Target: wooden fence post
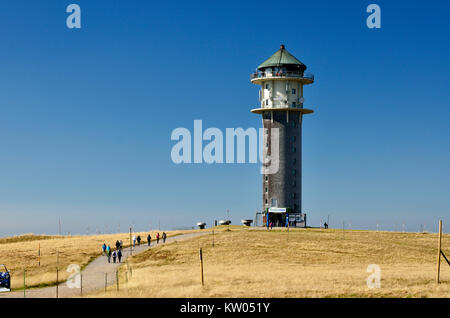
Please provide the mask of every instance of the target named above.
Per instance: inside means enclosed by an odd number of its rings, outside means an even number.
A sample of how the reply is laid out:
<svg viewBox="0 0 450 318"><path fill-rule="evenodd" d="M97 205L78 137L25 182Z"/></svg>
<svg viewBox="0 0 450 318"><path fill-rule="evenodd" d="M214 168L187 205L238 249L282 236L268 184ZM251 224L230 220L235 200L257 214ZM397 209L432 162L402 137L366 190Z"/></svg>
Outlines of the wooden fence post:
<svg viewBox="0 0 450 318"><path fill-rule="evenodd" d="M26 269L24 269L23 279L24 285L24 298L26 298Z"/></svg>
<svg viewBox="0 0 450 318"><path fill-rule="evenodd" d="M200 248L200 254L201 270L201 274L202 286L204 286L204 279L203 264L203 259L202 248Z"/></svg>
<svg viewBox="0 0 450 318"><path fill-rule="evenodd" d="M132 227L130 227L130 254L132 257L133 253L133 249L132 234Z"/></svg>
<svg viewBox="0 0 450 318"><path fill-rule="evenodd" d="M59 270L57 266L56 271L56 298L60 297L59 296L59 286L58 288L59 282Z"/></svg>
<svg viewBox="0 0 450 318"><path fill-rule="evenodd" d="M440 220L439 223L439 227L438 246L438 251L437 264L437 268L436 283L439 284L440 280L440 265L441 253L442 231L442 220Z"/></svg>
<svg viewBox="0 0 450 318"><path fill-rule="evenodd" d="M107 271L105 274L105 295L107 292Z"/></svg>
<svg viewBox="0 0 450 318"><path fill-rule="evenodd" d="M59 283L59 251L57 251L57 258L56 275L56 298L60 297L59 296L59 285L58 287Z"/></svg>
<svg viewBox="0 0 450 318"><path fill-rule="evenodd" d="M119 273L117 269L116 271L116 279L117 291L119 291Z"/></svg>

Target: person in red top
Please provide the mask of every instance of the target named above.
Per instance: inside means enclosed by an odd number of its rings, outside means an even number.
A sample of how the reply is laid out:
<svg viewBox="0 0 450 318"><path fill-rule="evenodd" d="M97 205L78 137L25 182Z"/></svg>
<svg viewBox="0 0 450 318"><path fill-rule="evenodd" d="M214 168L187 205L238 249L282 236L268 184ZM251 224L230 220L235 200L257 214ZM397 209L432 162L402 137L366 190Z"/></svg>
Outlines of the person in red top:
<svg viewBox="0 0 450 318"><path fill-rule="evenodd" d="M157 244L159 244L159 240L160 236L159 231L156 236Z"/></svg>

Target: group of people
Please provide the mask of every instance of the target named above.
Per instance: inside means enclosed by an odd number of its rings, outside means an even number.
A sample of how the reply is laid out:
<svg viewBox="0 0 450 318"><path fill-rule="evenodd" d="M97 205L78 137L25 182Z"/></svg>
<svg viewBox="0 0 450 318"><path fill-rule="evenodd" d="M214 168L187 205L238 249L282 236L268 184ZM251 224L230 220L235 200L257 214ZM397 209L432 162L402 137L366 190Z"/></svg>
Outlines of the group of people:
<svg viewBox="0 0 450 318"><path fill-rule="evenodd" d="M113 251L110 246L103 243L102 248L103 254L106 255L109 264L110 262L111 264L111 257L113 261L115 264L117 259L120 264L122 258L122 254L123 242L121 241L116 241L116 250Z"/></svg>
<svg viewBox="0 0 450 318"><path fill-rule="evenodd" d="M111 258L114 264L117 260L120 264L121 263L123 246L123 241L121 240L117 240L115 244L116 248L117 249L113 251L110 246L105 243L103 243L102 248L103 254L107 256L108 263L111 263ZM164 244L166 241L167 235L164 231L161 236L159 232L156 235L156 243L159 244L160 239L162 239ZM136 241L139 247L140 245L142 240L139 234L136 238L134 235L132 239L133 243L133 247L136 247ZM151 246L151 241L152 237L149 233L147 237L147 242L148 246Z"/></svg>
<svg viewBox="0 0 450 318"><path fill-rule="evenodd" d="M158 245L161 238L163 241L163 243L165 243L167 236L167 235L164 231L161 236L159 232L156 235L156 242ZM136 247L136 241L139 247L140 245L142 240L140 236L138 234L137 238L136 236L133 236L132 241L133 239L133 247ZM148 246L151 246L151 242L152 238L150 234L148 234L147 238L147 242Z"/></svg>

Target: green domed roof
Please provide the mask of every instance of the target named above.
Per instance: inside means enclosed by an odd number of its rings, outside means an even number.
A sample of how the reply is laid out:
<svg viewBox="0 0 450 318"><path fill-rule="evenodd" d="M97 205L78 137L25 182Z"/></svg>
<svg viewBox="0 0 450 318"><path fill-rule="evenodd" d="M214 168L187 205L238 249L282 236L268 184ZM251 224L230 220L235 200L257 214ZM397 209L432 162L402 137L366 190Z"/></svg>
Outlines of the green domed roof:
<svg viewBox="0 0 450 318"><path fill-rule="evenodd" d="M258 69L269 67L279 67L285 65L296 65L301 68L306 69L306 65L305 65L285 49L284 45L281 45L279 50L273 54L273 55L260 65L259 64Z"/></svg>

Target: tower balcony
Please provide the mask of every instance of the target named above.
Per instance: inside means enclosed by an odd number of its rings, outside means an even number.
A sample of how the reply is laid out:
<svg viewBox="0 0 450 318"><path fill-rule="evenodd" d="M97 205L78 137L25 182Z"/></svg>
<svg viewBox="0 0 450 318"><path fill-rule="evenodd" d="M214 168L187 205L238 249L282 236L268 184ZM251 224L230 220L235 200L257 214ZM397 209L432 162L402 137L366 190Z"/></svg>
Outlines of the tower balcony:
<svg viewBox="0 0 450 318"><path fill-rule="evenodd" d="M252 83L259 84L264 81L269 80L286 80L286 79L295 81L299 81L305 84L312 84L314 81L314 76L312 73L304 72L280 71L259 71L252 74L250 78Z"/></svg>
<svg viewBox="0 0 450 318"><path fill-rule="evenodd" d="M261 108L256 108L251 110L252 113L258 114L262 114L266 112L283 112L300 113L304 115L310 114L314 112L312 109L305 108L301 107L302 108L284 107L263 107Z"/></svg>

